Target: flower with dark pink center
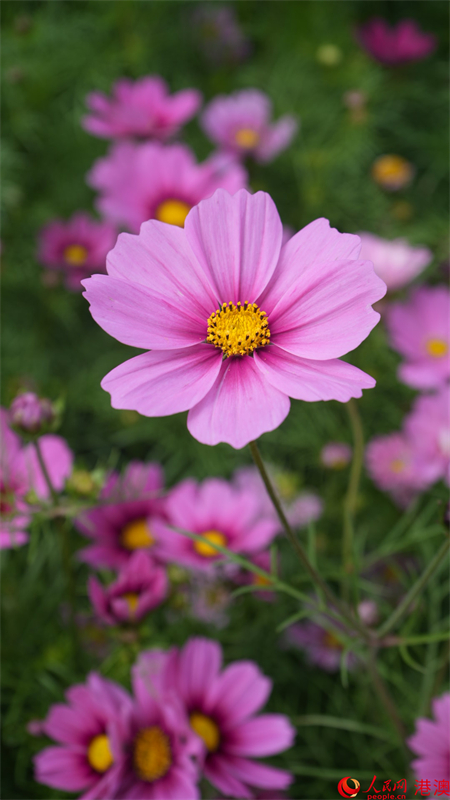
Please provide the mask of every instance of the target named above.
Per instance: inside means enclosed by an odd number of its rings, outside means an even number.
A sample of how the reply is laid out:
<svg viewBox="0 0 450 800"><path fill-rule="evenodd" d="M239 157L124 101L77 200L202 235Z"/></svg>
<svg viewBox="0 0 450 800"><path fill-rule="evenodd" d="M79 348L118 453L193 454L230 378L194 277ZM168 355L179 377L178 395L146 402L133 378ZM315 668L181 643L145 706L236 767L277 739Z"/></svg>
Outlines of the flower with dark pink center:
<svg viewBox="0 0 450 800"><path fill-rule="evenodd" d="M379 18L373 18L357 29L357 39L360 45L376 60L390 66L396 66L400 64L422 60L427 57L436 49L437 43L436 37L429 33L423 32L415 20L411 19L403 19L391 28L385 19Z"/></svg>

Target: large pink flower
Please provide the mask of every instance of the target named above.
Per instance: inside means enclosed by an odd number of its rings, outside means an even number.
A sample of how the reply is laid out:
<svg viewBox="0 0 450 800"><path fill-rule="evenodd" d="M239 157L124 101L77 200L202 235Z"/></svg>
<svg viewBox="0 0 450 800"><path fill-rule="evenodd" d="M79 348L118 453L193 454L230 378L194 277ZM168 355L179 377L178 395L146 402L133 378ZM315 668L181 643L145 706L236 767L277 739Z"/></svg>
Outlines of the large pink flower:
<svg viewBox="0 0 450 800"><path fill-rule="evenodd" d="M116 472L111 475L100 495L100 502L98 506L80 515L73 523L80 532L93 540L93 544L78 553L79 558L95 567L107 567L118 569L125 566L136 550L146 550L157 556L161 555L162 546L155 534L153 527L154 519L164 516L164 499L162 498L163 476L160 466L156 464L142 464L138 462L130 462L122 478Z"/></svg>
<svg viewBox="0 0 450 800"><path fill-rule="evenodd" d="M361 46L378 61L391 66L424 59L434 51L437 45L437 40L434 35L423 32L414 19L402 19L392 29L383 18L374 18L358 28L357 38Z"/></svg>
<svg viewBox="0 0 450 800"><path fill-rule="evenodd" d="M119 575L118 579L105 588L94 576L90 576L88 583L88 594L95 611L100 620L109 625L114 625L126 623L136 623L148 614L150 610L161 604L167 594L167 577L164 568L158 565L145 551L141 550L134 553Z"/></svg>
<svg viewBox="0 0 450 800"><path fill-rule="evenodd" d="M164 544L167 559L194 568L209 570L223 558L213 545L218 544L238 553L253 553L263 550L279 531L280 527L278 520L265 513L260 494L251 487L238 488L219 478L209 478L199 485L192 479L184 480L169 493L166 504L167 524L155 521L154 526L155 533ZM204 536L210 543L195 541L173 530L169 526L178 527Z"/></svg>
<svg viewBox="0 0 450 800"><path fill-rule="evenodd" d="M193 117L199 108L202 100L202 94L197 89L186 89L170 95L165 81L160 76L147 76L135 81L123 78L114 83L111 99L101 92L94 92L88 95L86 101L91 113L82 120L83 127L93 135L106 138L121 138L129 136L137 136L164 140L176 133L184 123Z"/></svg>
<svg viewBox="0 0 450 800"><path fill-rule="evenodd" d="M419 757L412 762L411 766L418 780L429 780L434 790L436 786L435 781L450 780L450 693L447 692L440 697L433 700L432 705L434 720L419 718L416 723L416 731L407 741L408 746Z"/></svg>
<svg viewBox="0 0 450 800"><path fill-rule="evenodd" d="M126 711L131 712L132 700L120 686L103 678L99 674L91 673L85 685L74 685L66 692L67 704L53 705L46 719L40 727L41 731L59 743L59 745L46 748L34 758L36 781L57 789L72 792L83 791L82 800L107 799L115 797L121 775L121 754L112 728Z"/></svg>
<svg viewBox="0 0 450 800"><path fill-rule="evenodd" d="M134 409L147 416L163 416L189 410L188 429L197 440L212 445L224 441L238 449L281 424L289 412L289 397L310 401L337 399L344 403L376 384L371 377L338 358L356 347L369 333L380 317L370 306L384 295L386 286L374 273L371 263L358 261L359 237L330 230L328 220L315 220L281 247L282 224L272 199L263 192L252 195L243 190L232 196L222 190L190 211L184 230L154 221L144 224L138 237L122 234L108 260L108 276L95 276L85 283L93 317L109 333L128 345L152 350L116 367L102 382L102 387L111 393L113 407Z"/></svg>
<svg viewBox="0 0 450 800"><path fill-rule="evenodd" d="M405 420L405 429L416 452L425 464L429 464L431 469L435 468L435 479L444 478L450 483L450 388L446 385L436 395L420 396L416 399L412 411Z"/></svg>
<svg viewBox="0 0 450 800"><path fill-rule="evenodd" d="M387 309L386 320L391 346L406 358L405 363L400 365L398 374L401 381L414 388L424 390L436 388L447 382L450 376L450 361L449 357L450 335L449 325L450 307L450 292L446 286L427 287L423 286L412 291L407 301L403 303L394 303Z"/></svg>
<svg viewBox="0 0 450 800"><path fill-rule="evenodd" d="M220 187L232 193L247 185L247 174L243 167L228 157L216 155L201 164L197 163L193 152L184 144L165 145L155 142L140 144L122 142L114 145L107 156L98 160L88 175L88 183L101 194L97 202L98 209L107 218L126 227L133 232L139 232L141 223L153 218L182 228L190 209L202 200L209 197Z"/></svg>
<svg viewBox="0 0 450 800"><path fill-rule="evenodd" d="M274 755L292 746L295 733L287 718L279 714L256 714L268 699L272 684L252 661L237 661L222 669L222 649L216 641L193 637L179 652L175 648L167 654L156 651L141 654L133 671L133 683L136 696L140 699L155 692L166 693L175 692L182 700L192 728L200 739L204 752L203 770L207 779L224 794L241 798L253 798L252 788L285 789L292 781L291 775L283 770L258 763L252 759Z"/></svg>
<svg viewBox="0 0 450 800"><path fill-rule="evenodd" d="M105 272L106 266L106 256L109 250L114 246L117 236L116 227L109 222L95 220L84 212L77 212L67 221L56 219L51 221L41 230L39 238L38 259L47 268L64 272L66 287L75 291L81 291L82 287L80 281L95 272Z"/></svg>
<svg viewBox="0 0 450 800"><path fill-rule="evenodd" d="M424 270L431 262L433 258L432 252L427 247L412 247L406 240L401 238L390 241L363 231L360 235L362 246L361 257L372 261L376 273L386 284L389 290L399 289L406 285Z"/></svg>
<svg viewBox="0 0 450 800"><path fill-rule="evenodd" d="M256 89L244 89L229 96L219 95L212 100L203 113L202 118L202 125L206 133L215 144L225 151L241 156L252 155L260 162L269 162L288 146L298 129L298 124L295 118L287 114L276 122L271 123L272 107L270 99L266 94Z"/></svg>

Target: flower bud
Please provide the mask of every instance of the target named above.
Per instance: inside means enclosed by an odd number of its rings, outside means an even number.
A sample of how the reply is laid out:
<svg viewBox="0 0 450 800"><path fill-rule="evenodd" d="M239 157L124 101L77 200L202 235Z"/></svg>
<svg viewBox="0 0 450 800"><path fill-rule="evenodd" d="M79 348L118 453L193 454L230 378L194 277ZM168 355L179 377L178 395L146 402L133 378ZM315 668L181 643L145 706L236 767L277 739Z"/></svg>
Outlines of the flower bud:
<svg viewBox="0 0 450 800"><path fill-rule="evenodd" d="M12 403L10 409L10 414L11 424L17 430L22 433L33 434L45 432L55 420L55 414L51 401L45 398L41 399L35 394L31 392L26 392L17 396Z"/></svg>

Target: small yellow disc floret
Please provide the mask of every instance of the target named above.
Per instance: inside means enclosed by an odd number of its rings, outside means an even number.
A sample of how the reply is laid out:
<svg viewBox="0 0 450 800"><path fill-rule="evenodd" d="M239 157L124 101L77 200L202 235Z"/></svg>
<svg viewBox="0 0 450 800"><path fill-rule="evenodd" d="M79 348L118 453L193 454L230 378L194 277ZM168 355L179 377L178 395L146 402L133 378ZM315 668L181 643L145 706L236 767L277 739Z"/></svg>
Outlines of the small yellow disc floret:
<svg viewBox="0 0 450 800"><path fill-rule="evenodd" d="M266 313L255 304L250 304L246 301L243 306L238 302L236 306L232 303L225 303L209 317L207 331L207 342L212 343L216 347L221 349L226 357L235 356L243 356L251 353L256 349L269 344L270 340L270 332Z"/></svg>

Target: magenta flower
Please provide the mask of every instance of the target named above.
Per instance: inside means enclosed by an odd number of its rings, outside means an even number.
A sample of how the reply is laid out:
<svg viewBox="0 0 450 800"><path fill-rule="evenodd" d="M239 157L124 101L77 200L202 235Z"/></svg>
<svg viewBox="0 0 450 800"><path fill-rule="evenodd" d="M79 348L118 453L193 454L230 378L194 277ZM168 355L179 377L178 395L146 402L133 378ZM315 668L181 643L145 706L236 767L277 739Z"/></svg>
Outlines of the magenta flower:
<svg viewBox="0 0 450 800"><path fill-rule="evenodd" d="M386 284L389 291L394 291L403 287L423 271L433 260L433 253L427 247L413 247L404 239L397 239L389 241L370 233L363 232L359 234L362 244L361 257L372 261L376 273Z"/></svg>
<svg viewBox="0 0 450 800"><path fill-rule="evenodd" d="M104 138L143 137L164 140L172 136L197 113L202 101L202 94L197 89L186 89L170 95L166 82L160 76L146 76L135 81L123 77L114 84L111 98L100 92L94 92L88 95L86 99L90 114L82 120L83 128L95 136Z"/></svg>
<svg viewBox="0 0 450 800"><path fill-rule="evenodd" d="M157 518L161 517L165 518L164 505L165 501L162 497L163 475L160 466L156 464L143 464L131 461L121 479L117 473L113 473L100 494L100 502L98 506L80 515L73 523L80 532L93 540L93 544L78 553L78 557L94 567L109 567L113 569L119 569L125 566L136 550L150 551L153 556L158 557L162 555L163 548L154 531L154 524Z"/></svg>
<svg viewBox="0 0 450 800"><path fill-rule="evenodd" d="M380 18L373 18L357 29L357 39L362 48L366 50L374 59L390 66L394 66L408 62L419 61L430 55L435 49L438 41L434 35L423 32L415 21L411 19L403 19L391 28L385 20Z"/></svg>
<svg viewBox="0 0 450 800"><path fill-rule="evenodd" d="M206 778L224 794L240 798L253 798L252 788L285 789L292 781L292 776L283 770L261 764L252 759L274 755L292 746L295 733L287 718L279 714L256 714L268 699L272 684L252 661L237 661L222 669L222 647L216 642L201 638L193 638L179 651L172 649L168 655L154 650L141 654L133 670L133 685L138 700L156 691L165 692L175 691L182 700L192 729L198 736L204 751L203 771Z"/></svg>
<svg viewBox="0 0 450 800"><path fill-rule="evenodd" d="M381 490L389 492L397 503L402 506L407 505L415 495L429 487L436 479L436 469L435 464L424 460L409 438L403 433L399 432L373 438L368 444L366 450L366 467L371 478Z"/></svg>
<svg viewBox="0 0 450 800"><path fill-rule="evenodd" d="M72 686L66 693L67 704L54 704L41 726L41 731L58 742L59 746L48 747L35 756L35 778L39 782L57 789L72 792L82 792L83 800L118 797L117 791L121 774L121 757L113 728L119 723L123 715L131 712L132 700L121 687L95 673L91 673L85 684Z"/></svg>
<svg viewBox="0 0 450 800"><path fill-rule="evenodd" d="M95 272L104 272L107 252L113 247L117 237L115 226L108 222L95 220L84 212L77 212L67 221L56 219L47 224L40 232L37 259L47 268L64 273L65 284L71 291L81 291L80 281Z"/></svg>
<svg viewBox="0 0 450 800"><path fill-rule="evenodd" d="M109 625L138 622L154 608L162 603L167 593L167 577L164 568L160 566L143 550L138 550L130 558L120 573L118 579L105 588L94 576L90 576L88 584L88 594L98 618Z"/></svg>
<svg viewBox="0 0 450 800"><path fill-rule="evenodd" d="M350 463L352 456L352 448L347 444L340 442L330 442L321 449L320 458L322 465L331 469L343 469Z"/></svg>
<svg viewBox="0 0 450 800"><path fill-rule="evenodd" d="M39 398L34 392L25 392L18 395L13 401L10 408L10 424L24 433L37 433L54 421L54 411L51 401L45 398Z"/></svg>
<svg viewBox="0 0 450 800"><path fill-rule="evenodd" d="M142 223L151 218L183 228L188 211L203 199L210 197L220 186L232 194L247 185L247 174L243 167L232 159L221 155L216 155L201 164L197 163L193 152L185 144L163 145L157 142L138 144L122 142L114 145L107 156L96 161L87 178L89 184L101 193L97 203L98 210L107 218L116 223L125 225L131 231L138 232Z"/></svg>
<svg viewBox="0 0 450 800"><path fill-rule="evenodd" d="M434 698L432 705L434 720L419 718L416 723L416 731L407 741L408 746L419 757L410 764L418 780L429 780L435 789L434 781L448 781L450 777L450 693L446 692L439 698Z"/></svg>
<svg viewBox="0 0 450 800"><path fill-rule="evenodd" d="M238 488L219 478L209 478L199 485L192 479L184 480L170 492L166 502L167 523L162 521L154 523L154 530L159 539L164 542L166 556L170 561L202 570L209 570L219 562L223 560L223 556L213 547L216 544L238 553L252 553L263 550L279 531L279 522L271 516L265 515L259 492L253 491L252 487ZM202 535L208 542L195 541L171 529L170 526Z"/></svg>
<svg viewBox="0 0 450 800"><path fill-rule="evenodd" d="M414 448L420 458L428 465L431 470L435 469L434 481L443 478L450 484L450 389L448 385L440 390L436 395L420 396L416 399L412 411L405 420L405 429Z"/></svg>
<svg viewBox="0 0 450 800"><path fill-rule="evenodd" d="M129 345L151 349L114 369L102 380L102 387L111 393L113 407L134 409L147 416L165 416L190 409L187 428L198 441L212 445L225 441L238 449L281 424L290 410L289 396L308 401L336 399L344 403L376 384L371 377L338 358L357 346L369 333L380 317L369 305L383 296L385 287L368 262L358 261L359 238L330 229L327 220L315 220L281 248L282 225L272 199L263 192L252 195L243 190L232 196L220 189L211 199L202 202L188 214L184 231L152 220L142 226L139 237L122 234L108 261L108 276L94 276L85 283L93 317L110 335Z"/></svg>
<svg viewBox="0 0 450 800"><path fill-rule="evenodd" d="M399 366L398 377L402 382L417 389L424 390L437 388L448 381L450 374L449 346L450 342L449 322L450 308L450 292L446 286L423 286L412 291L406 302L393 304L387 308L386 321L391 346L405 358L405 362Z"/></svg>
<svg viewBox="0 0 450 800"><path fill-rule="evenodd" d="M289 644L302 650L305 654L309 663L328 672L336 672L340 670L344 647L339 637L312 620L291 625L286 632L286 638ZM346 663L347 669L354 669L357 663L357 656L349 651L346 656Z"/></svg>
<svg viewBox="0 0 450 800"><path fill-rule="evenodd" d="M206 135L221 149L234 155L243 156L251 155L262 163L272 161L280 152L288 147L298 129L298 124L295 118L290 115L283 116L277 122L271 123L272 103L266 94L256 89L244 89L228 96L218 95L211 101L202 114L201 123Z"/></svg>

